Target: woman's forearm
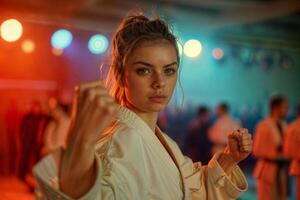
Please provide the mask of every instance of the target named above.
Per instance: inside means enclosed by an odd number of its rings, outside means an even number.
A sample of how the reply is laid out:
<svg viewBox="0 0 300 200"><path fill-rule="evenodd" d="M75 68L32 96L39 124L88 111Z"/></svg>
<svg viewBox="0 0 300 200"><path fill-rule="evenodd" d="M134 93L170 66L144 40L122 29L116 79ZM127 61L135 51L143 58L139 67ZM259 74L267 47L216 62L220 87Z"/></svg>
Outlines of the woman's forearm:
<svg viewBox="0 0 300 200"><path fill-rule="evenodd" d="M62 155L59 173L60 186L60 190L67 195L73 198L78 198L82 196L89 191L89 190L93 185L95 181L98 171L97 173L95 154L94 146L88 145L83 142L72 142L72 145L68 145L68 148L65 149Z"/></svg>
<svg viewBox="0 0 300 200"><path fill-rule="evenodd" d="M218 159L218 162L223 169L228 176L232 171L236 165L237 164L231 156L226 153L222 152L224 153L221 153Z"/></svg>
<svg viewBox="0 0 300 200"><path fill-rule="evenodd" d="M76 89L76 95L74 101L73 112L67 144L60 161L59 168L59 182L60 190L67 195L73 198L77 198L82 196L88 192L95 183L97 173L102 173L97 170L97 162L95 156L95 146L103 131L109 126L118 106L115 102L114 98L110 96L103 83L96 81L95 81L79 85Z"/></svg>

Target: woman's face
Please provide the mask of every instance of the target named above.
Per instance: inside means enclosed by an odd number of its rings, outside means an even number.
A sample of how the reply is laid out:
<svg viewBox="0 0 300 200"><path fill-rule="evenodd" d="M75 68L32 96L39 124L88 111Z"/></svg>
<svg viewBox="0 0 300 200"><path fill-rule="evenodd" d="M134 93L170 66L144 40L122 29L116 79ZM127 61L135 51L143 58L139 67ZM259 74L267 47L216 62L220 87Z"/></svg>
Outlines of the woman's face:
<svg viewBox="0 0 300 200"><path fill-rule="evenodd" d="M133 51L129 56L124 70L124 83L126 99L127 99L126 106L132 109L135 109L142 112L158 112L164 109L171 97L176 84L178 67L176 50L170 42L165 40L160 40L153 42L144 42L134 49Z"/></svg>

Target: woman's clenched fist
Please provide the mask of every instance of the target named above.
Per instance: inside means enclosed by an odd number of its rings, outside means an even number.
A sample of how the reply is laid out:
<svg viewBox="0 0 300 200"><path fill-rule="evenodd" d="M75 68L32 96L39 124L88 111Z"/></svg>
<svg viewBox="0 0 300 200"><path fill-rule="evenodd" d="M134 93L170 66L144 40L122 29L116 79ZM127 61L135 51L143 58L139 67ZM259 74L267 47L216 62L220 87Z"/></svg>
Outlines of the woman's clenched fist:
<svg viewBox="0 0 300 200"><path fill-rule="evenodd" d="M233 160L237 163L238 163L248 157L252 150L253 142L251 134L249 133L247 129L243 128L240 128L232 132L228 135L228 145L225 151L226 151L227 154L230 155Z"/></svg>
<svg viewBox="0 0 300 200"><path fill-rule="evenodd" d="M101 134L107 127L110 123L117 107L117 105L114 100L109 94L107 90L100 81L95 81L80 85L76 87L76 95L74 103L74 107L72 115L72 124L69 139L70 137L70 141L75 141L81 144L83 143L87 145L95 145Z"/></svg>

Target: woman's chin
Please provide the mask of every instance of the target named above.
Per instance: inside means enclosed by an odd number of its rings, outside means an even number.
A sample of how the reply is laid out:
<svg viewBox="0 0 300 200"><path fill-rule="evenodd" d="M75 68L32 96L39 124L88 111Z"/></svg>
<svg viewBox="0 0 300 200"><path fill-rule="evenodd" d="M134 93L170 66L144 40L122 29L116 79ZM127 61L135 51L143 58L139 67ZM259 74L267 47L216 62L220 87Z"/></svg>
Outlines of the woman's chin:
<svg viewBox="0 0 300 200"><path fill-rule="evenodd" d="M164 110L166 106L165 104L151 104L153 105L149 105L148 110L151 112L160 112Z"/></svg>
<svg viewBox="0 0 300 200"><path fill-rule="evenodd" d="M133 111L144 112L148 113L159 112L163 111L165 109L166 105L165 103L156 103L149 102L142 104L138 105L130 104L124 105L124 106Z"/></svg>

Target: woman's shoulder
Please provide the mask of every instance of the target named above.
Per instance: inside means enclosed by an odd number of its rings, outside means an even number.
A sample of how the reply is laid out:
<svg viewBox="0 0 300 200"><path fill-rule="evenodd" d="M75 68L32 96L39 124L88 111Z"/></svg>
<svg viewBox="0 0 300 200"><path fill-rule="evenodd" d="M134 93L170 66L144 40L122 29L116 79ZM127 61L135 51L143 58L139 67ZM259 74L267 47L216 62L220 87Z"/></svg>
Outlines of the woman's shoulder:
<svg viewBox="0 0 300 200"><path fill-rule="evenodd" d="M100 144L107 141L115 141L122 140L123 142L129 140L127 141L131 141L134 139L139 139L141 138L140 135L136 129L121 121L115 120L117 121L112 122L112 124L102 133L100 138L97 144Z"/></svg>
<svg viewBox="0 0 300 200"><path fill-rule="evenodd" d="M133 128L129 126L125 123L120 121L115 121L102 135L99 141L96 146L96 150L98 154L108 153L113 154L125 152L129 152L134 151L140 148L142 143L142 139L139 133Z"/></svg>

